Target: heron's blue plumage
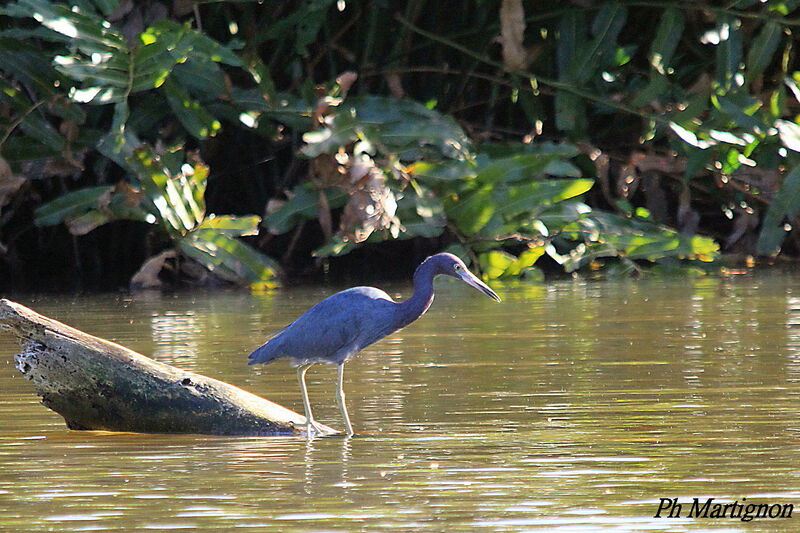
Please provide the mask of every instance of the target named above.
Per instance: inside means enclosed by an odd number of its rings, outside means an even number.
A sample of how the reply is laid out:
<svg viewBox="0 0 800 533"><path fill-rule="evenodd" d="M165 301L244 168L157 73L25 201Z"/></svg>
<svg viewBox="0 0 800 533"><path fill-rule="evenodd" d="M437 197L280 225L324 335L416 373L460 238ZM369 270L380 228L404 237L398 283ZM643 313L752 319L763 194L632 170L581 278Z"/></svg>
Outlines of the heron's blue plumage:
<svg viewBox="0 0 800 533"><path fill-rule="evenodd" d="M281 357L291 358L294 365L310 362L325 362L340 363L367 346L401 327L393 319L398 304L383 291L370 287L355 287L335 294L317 303L249 355L249 364L266 363Z"/></svg>
<svg viewBox="0 0 800 533"><path fill-rule="evenodd" d="M467 270L463 262L454 255L443 253L428 257L416 270L413 277L414 295L402 302L395 302L384 291L371 287L357 287L345 290L328 297L313 306L287 326L277 332L265 343L249 355L249 364L268 363L275 359L285 357L290 359L293 365L298 366L298 377L301 387L309 430L322 431L313 420L305 382L305 373L309 365L318 362L338 363L338 380L337 399L349 434L352 434L352 428L346 411L342 386L343 363L362 349L414 321L426 311L433 301L433 278L441 273L460 279L498 301L497 295L487 286Z"/></svg>

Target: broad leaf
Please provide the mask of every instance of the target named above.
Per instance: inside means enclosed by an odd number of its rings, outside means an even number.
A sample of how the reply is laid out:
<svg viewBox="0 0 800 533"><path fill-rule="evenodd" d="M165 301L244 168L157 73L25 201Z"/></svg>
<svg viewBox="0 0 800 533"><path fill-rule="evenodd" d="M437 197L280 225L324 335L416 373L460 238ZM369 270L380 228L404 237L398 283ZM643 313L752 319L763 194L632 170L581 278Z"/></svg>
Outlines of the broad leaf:
<svg viewBox="0 0 800 533"><path fill-rule="evenodd" d="M326 128L308 133L303 137L306 144L301 151L308 157L314 157L323 153L335 153L339 147L347 145L359 139L364 140L385 154L400 154L403 159L403 152L424 147L433 147L443 156L460 159L470 144L464 132L452 118L427 108L416 102L376 96L349 98L333 110L332 116L328 117Z"/></svg>
<svg viewBox="0 0 800 533"><path fill-rule="evenodd" d="M277 235L287 232L296 226L300 221L317 218L319 210L319 191L308 185L301 185L294 189L290 198L278 209L265 217L263 223L270 233ZM329 208L337 208L342 206L346 203L348 196L345 192L337 188L328 188L324 190Z"/></svg>
<svg viewBox="0 0 800 533"><path fill-rule="evenodd" d="M280 271L279 267L275 261L255 250L246 244L214 229L196 229L177 241L178 248L185 254L201 263L210 270L224 279L237 283L251 283L263 281L274 281Z"/></svg>
<svg viewBox="0 0 800 533"><path fill-rule="evenodd" d="M173 178L159 158L149 146L141 145L127 160L129 167L134 171L140 186L152 203L154 210L168 231L183 234L187 231L192 229L203 219L204 207L197 204L192 188L188 185L186 176L180 175Z"/></svg>
<svg viewBox="0 0 800 533"><path fill-rule="evenodd" d="M243 216L222 215L220 216L210 215L198 225L198 229L211 229L219 233L231 236L250 236L258 234L258 228L261 218L255 215Z"/></svg>
<svg viewBox="0 0 800 533"><path fill-rule="evenodd" d="M792 220L800 211L800 166L797 166L785 176L779 190L772 200L764 217L756 248L758 255L774 255L778 253L787 230L784 223L785 219Z"/></svg>
<svg viewBox="0 0 800 533"><path fill-rule="evenodd" d="M40 226L46 226L59 224L69 217L73 217L81 215L98 206L98 201L103 197L111 194L114 186L100 186L82 189L65 194L37 208L35 214L35 223Z"/></svg>
<svg viewBox="0 0 800 533"><path fill-rule="evenodd" d="M752 41L746 60L745 67L745 73L748 80L752 82L755 78L761 74L773 59L781 38L783 31L783 27L777 21L769 20L764 23L760 31Z"/></svg>

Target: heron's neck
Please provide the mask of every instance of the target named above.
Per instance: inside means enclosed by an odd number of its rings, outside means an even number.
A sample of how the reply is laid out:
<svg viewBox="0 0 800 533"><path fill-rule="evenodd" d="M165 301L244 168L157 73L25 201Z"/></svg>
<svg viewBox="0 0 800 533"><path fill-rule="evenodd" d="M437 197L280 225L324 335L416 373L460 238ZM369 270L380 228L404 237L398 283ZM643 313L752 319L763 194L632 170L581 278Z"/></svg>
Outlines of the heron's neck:
<svg viewBox="0 0 800 533"><path fill-rule="evenodd" d="M398 315L399 327L403 327L421 316L430 306L434 298L433 279L436 274L434 265L425 262L416 269L413 278L413 283L414 291L411 297L404 301L398 304L400 309Z"/></svg>

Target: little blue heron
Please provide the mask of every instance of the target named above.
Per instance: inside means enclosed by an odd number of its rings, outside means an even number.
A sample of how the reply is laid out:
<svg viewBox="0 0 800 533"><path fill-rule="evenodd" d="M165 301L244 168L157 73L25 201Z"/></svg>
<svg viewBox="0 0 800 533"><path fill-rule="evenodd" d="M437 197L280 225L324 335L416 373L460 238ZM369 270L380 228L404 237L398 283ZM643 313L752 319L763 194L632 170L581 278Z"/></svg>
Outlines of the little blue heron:
<svg viewBox="0 0 800 533"><path fill-rule="evenodd" d="M499 302L497 294L469 271L461 260L452 254L440 253L427 258L416 270L413 276L414 295L404 301L395 303L385 291L372 287L354 287L329 296L313 306L290 324L277 332L264 344L248 355L248 364L267 363L286 356L296 368L307 422L307 432L325 433L313 418L305 381L306 370L317 362L336 363L338 367L336 398L348 435L354 434L346 408L343 387L343 368L346 361L362 349L418 319L430 306L434 298L433 281L435 276L442 274L457 278L474 287Z"/></svg>

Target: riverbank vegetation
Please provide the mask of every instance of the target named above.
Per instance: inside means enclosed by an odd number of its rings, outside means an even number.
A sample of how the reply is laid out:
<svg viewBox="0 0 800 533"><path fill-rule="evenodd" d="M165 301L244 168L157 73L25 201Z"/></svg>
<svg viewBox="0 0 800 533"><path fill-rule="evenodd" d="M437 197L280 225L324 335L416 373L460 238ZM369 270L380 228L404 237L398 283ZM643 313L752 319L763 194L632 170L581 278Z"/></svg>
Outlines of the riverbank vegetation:
<svg viewBox="0 0 800 533"><path fill-rule="evenodd" d="M709 268L724 254L739 262L799 255L796 218L800 209L800 85L795 34L800 26L797 0L745 0L717 3L664 1L470 2L455 8L447 3L314 0L300 2L73 0L16 0L0 9L0 288L158 286L166 281L204 284L226 282L264 286L319 273L405 275L425 255L446 249L464 258L487 279L540 278L542 271L629 274L659 269Z"/></svg>

